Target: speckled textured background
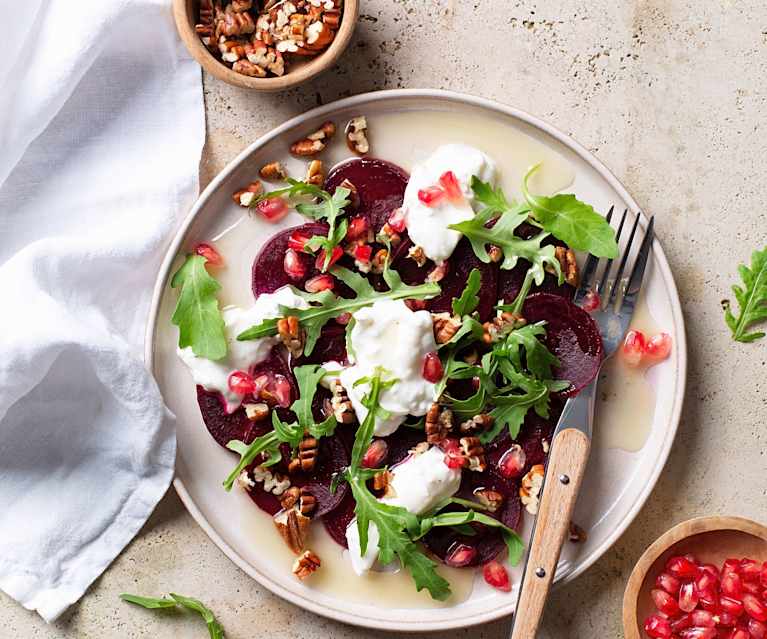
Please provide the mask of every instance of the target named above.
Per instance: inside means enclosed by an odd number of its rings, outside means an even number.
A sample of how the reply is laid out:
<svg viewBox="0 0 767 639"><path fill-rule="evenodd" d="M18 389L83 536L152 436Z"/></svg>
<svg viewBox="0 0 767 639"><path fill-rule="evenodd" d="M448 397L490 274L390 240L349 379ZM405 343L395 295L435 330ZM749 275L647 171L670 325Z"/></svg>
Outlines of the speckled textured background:
<svg viewBox="0 0 767 639"><path fill-rule="evenodd" d="M719 306L735 278L737 262L747 260L752 249L767 244L766 186L767 6L763 0L602 0L519 2L504 0L363 0L357 33L338 67L303 88L276 95L251 93L205 77L209 137L200 171L203 186L248 143L279 123L316 105L364 91L397 87L446 88L496 99L544 118L588 147L615 172L646 211L655 214L659 235L676 278L687 321L689 352L688 390L680 430L666 469L645 508L616 545L582 577L553 595L540 636L545 639L621 637L620 609L624 585L632 566L646 546L671 525L690 516L727 513L767 520L766 429L767 342L739 346L730 341ZM206 538L171 490L138 537L76 606L51 627L0 594L1 637L206 637L197 617L151 613L122 604L116 597L122 591L158 594L172 590L201 597L215 610L230 638L373 638L393 635L349 627L316 617L274 597L241 572ZM475 639L499 639L508 635L507 620L450 634Z"/></svg>

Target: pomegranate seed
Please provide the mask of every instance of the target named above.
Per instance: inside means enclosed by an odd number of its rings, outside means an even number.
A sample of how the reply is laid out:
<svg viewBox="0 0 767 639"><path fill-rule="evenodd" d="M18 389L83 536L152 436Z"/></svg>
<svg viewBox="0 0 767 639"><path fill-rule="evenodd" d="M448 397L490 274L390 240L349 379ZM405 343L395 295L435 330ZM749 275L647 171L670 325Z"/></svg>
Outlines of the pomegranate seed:
<svg viewBox="0 0 767 639"><path fill-rule="evenodd" d="M720 573L719 569L715 565L711 564L704 564L699 567L699 571L707 572L711 575L716 579L719 579Z"/></svg>
<svg viewBox="0 0 767 639"><path fill-rule="evenodd" d="M486 582L497 589L505 592L509 592L512 590L508 573L504 566L497 561L491 561L483 566L483 576Z"/></svg>
<svg viewBox="0 0 767 639"><path fill-rule="evenodd" d="M349 220L347 228L346 237L347 240L356 240L364 237L367 233L369 227L367 219L361 216L355 216Z"/></svg>
<svg viewBox="0 0 767 639"><path fill-rule="evenodd" d="M335 319L336 322L341 325L347 325L351 320L353 314L346 312L337 316Z"/></svg>
<svg viewBox="0 0 767 639"><path fill-rule="evenodd" d="M762 590L760 584L752 581L744 581L742 584L743 590L752 594L757 595L761 595Z"/></svg>
<svg viewBox="0 0 767 639"><path fill-rule="evenodd" d="M406 228L406 220L404 212L401 208L398 208L393 211L387 221L389 225L394 232L399 233L403 232Z"/></svg>
<svg viewBox="0 0 767 639"><path fill-rule="evenodd" d="M223 265L224 261L222 257L212 245L205 243L200 243L194 249L195 253L205 258L207 264L212 266L219 267Z"/></svg>
<svg viewBox="0 0 767 639"><path fill-rule="evenodd" d="M278 374L273 379L270 390L275 397L278 405L285 408L289 407L291 403L291 399L292 389L289 381L285 376Z"/></svg>
<svg viewBox="0 0 767 639"><path fill-rule="evenodd" d="M405 304L411 311L415 312L426 309L428 304L426 300L416 299L406 299Z"/></svg>
<svg viewBox="0 0 767 639"><path fill-rule="evenodd" d="M428 352L424 358L422 369L422 374L423 378L432 383L438 383L442 378L444 372L442 363L436 352Z"/></svg>
<svg viewBox="0 0 767 639"><path fill-rule="evenodd" d="M742 602L738 600L725 595L720 598L720 606L722 610L738 618L743 612L744 608Z"/></svg>
<svg viewBox="0 0 767 639"><path fill-rule="evenodd" d="M622 349L624 360L629 366L636 367L641 363L645 348L646 341L643 332L636 330L629 330L625 337Z"/></svg>
<svg viewBox="0 0 767 639"><path fill-rule="evenodd" d="M647 341L644 351L644 359L649 363L657 363L666 359L669 355L671 351L672 341L671 336L666 333L660 333L655 335Z"/></svg>
<svg viewBox="0 0 767 639"><path fill-rule="evenodd" d="M418 198L422 203L428 207L435 207L447 196L444 190L438 186L431 186L418 191Z"/></svg>
<svg viewBox="0 0 767 639"><path fill-rule="evenodd" d="M388 446L385 440L381 439L377 439L372 442L363 456L361 466L367 468L380 468L382 465L388 454Z"/></svg>
<svg viewBox="0 0 767 639"><path fill-rule="evenodd" d="M305 232L299 231L295 231L289 236L288 243L288 247L296 251L305 251L306 245L312 236Z"/></svg>
<svg viewBox="0 0 767 639"><path fill-rule="evenodd" d="M716 622L714 616L711 612L704 610L695 610L690 613L691 619L693 626L714 628L716 626Z"/></svg>
<svg viewBox="0 0 767 639"><path fill-rule="evenodd" d="M742 628L734 629L734 632L730 635L729 639L750 639L750 634L747 630Z"/></svg>
<svg viewBox="0 0 767 639"><path fill-rule="evenodd" d="M734 615L730 613L725 611L718 612L717 619L718 619L717 624L720 627L732 627L736 625L738 620L739 615Z"/></svg>
<svg viewBox="0 0 767 639"><path fill-rule="evenodd" d="M685 612L691 612L697 607L699 599L698 593L693 582L687 582L680 587L679 594L679 599L678 604L679 608Z"/></svg>
<svg viewBox="0 0 767 639"><path fill-rule="evenodd" d="M254 382L255 386L254 395L261 393L272 380L271 376L267 374L262 374L255 378Z"/></svg>
<svg viewBox="0 0 767 639"><path fill-rule="evenodd" d="M650 594L657 609L662 613L670 617L675 616L679 613L680 607L675 599L668 593L660 589L653 589Z"/></svg>
<svg viewBox="0 0 767 639"><path fill-rule="evenodd" d="M343 254L343 249L339 246L335 246L332 250L330 260L328 264L328 268L334 264L340 259ZM326 255L326 252L323 248L318 254L315 265L318 270L324 271Z"/></svg>
<svg viewBox="0 0 767 639"><path fill-rule="evenodd" d="M456 176L452 171L447 171L441 175L439 179L439 183L449 200L454 201L459 201L463 199L463 192Z"/></svg>
<svg viewBox="0 0 767 639"><path fill-rule="evenodd" d="M677 595L679 592L681 584L679 580L665 572L658 575L656 579L656 586L673 595Z"/></svg>
<svg viewBox="0 0 767 639"><path fill-rule="evenodd" d="M326 290L333 290L335 283L334 277L328 274L322 274L311 278L304 284L305 290L310 293L317 293Z"/></svg>
<svg viewBox="0 0 767 639"><path fill-rule="evenodd" d="M759 581L762 570L762 566L754 560L744 559L741 563L740 573L744 581L749 582L754 582Z"/></svg>
<svg viewBox="0 0 767 639"><path fill-rule="evenodd" d="M518 444L514 444L504 453L498 462L499 473L506 478L513 478L521 475L526 465L526 454L523 448Z"/></svg>
<svg viewBox="0 0 767 639"><path fill-rule="evenodd" d="M601 305L601 300L599 294L592 290L588 290L582 304L582 308L587 312L592 312L598 309Z"/></svg>
<svg viewBox="0 0 767 639"><path fill-rule="evenodd" d="M297 281L303 279L306 275L307 270L306 266L295 249L291 248L286 250L283 265L283 269L290 279Z"/></svg>
<svg viewBox="0 0 767 639"><path fill-rule="evenodd" d="M372 247L368 245L358 245L354 250L354 258L358 261L364 263L369 263L371 258L372 252Z"/></svg>
<svg viewBox="0 0 767 639"><path fill-rule="evenodd" d="M680 636L684 639L715 639L718 633L716 629L711 627L693 627L688 629L687 629L680 632Z"/></svg>
<svg viewBox="0 0 767 639"><path fill-rule="evenodd" d="M721 589L724 594L730 597L738 599L742 593L742 582L740 576L734 572L726 572L721 580Z"/></svg>
<svg viewBox="0 0 767 639"><path fill-rule="evenodd" d="M231 373L228 378L228 387L234 394L245 395L253 393L257 388L253 377L246 372L237 370Z"/></svg>
<svg viewBox="0 0 767 639"><path fill-rule="evenodd" d="M753 639L767 639L767 625L763 623L752 618L748 623L748 630L750 634Z"/></svg>
<svg viewBox="0 0 767 639"><path fill-rule="evenodd" d="M700 563L694 555L690 553L687 553L684 557L694 564L699 567L699 563Z"/></svg>
<svg viewBox="0 0 767 639"><path fill-rule="evenodd" d="M742 598L744 609L748 616L760 622L767 622L767 606L758 599L757 597L750 593L745 593Z"/></svg>
<svg viewBox="0 0 767 639"><path fill-rule="evenodd" d="M692 580L697 574L697 567L694 562L686 557L676 556L669 559L666 565L666 570L675 577L684 581Z"/></svg>
<svg viewBox="0 0 767 639"><path fill-rule="evenodd" d="M707 570L701 567L695 580L695 588L699 591L706 591L715 589L718 579L718 574L713 575Z"/></svg>
<svg viewBox="0 0 767 639"><path fill-rule="evenodd" d="M463 544L455 544L453 548L449 550L444 562L449 566L458 567L468 566L477 556L477 552L476 548Z"/></svg>
<svg viewBox="0 0 767 639"><path fill-rule="evenodd" d="M256 208L261 215L269 222L273 223L278 221L288 213L289 208L285 200L280 197L272 197L259 201Z"/></svg>
<svg viewBox="0 0 767 639"><path fill-rule="evenodd" d="M680 631L690 627L692 625L691 618L690 614L685 614L676 619L671 621L671 628L674 633L678 633Z"/></svg>
<svg viewBox="0 0 767 639"><path fill-rule="evenodd" d="M722 573L723 574L730 572L738 573L740 569L740 560L732 558L728 558L723 564Z"/></svg>
<svg viewBox="0 0 767 639"><path fill-rule="evenodd" d="M652 615L645 620L644 629L648 636L655 639L670 639L672 635L672 631L670 623L668 620L658 615Z"/></svg>
<svg viewBox="0 0 767 639"><path fill-rule="evenodd" d="M715 594L711 591L707 591L698 593L699 599L699 605L705 610L717 614L720 610L719 601Z"/></svg>
<svg viewBox="0 0 767 639"><path fill-rule="evenodd" d="M456 439L447 438L440 443L441 448L445 454L443 461L449 468L454 469L463 467L465 464L465 459L461 451L460 445Z"/></svg>
<svg viewBox="0 0 767 639"><path fill-rule="evenodd" d="M763 587L767 588L767 562L764 562L761 569L759 578L760 582Z"/></svg>

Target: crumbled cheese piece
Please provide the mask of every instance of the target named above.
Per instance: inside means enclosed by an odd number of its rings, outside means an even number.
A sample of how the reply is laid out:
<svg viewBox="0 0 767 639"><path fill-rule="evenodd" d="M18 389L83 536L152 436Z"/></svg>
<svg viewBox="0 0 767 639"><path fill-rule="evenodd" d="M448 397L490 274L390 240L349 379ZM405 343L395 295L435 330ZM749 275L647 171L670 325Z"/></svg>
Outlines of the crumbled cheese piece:
<svg viewBox="0 0 767 639"><path fill-rule="evenodd" d="M255 486L255 483L250 477L247 470L243 470L238 476L236 480L237 485L244 490L248 491Z"/></svg>
<svg viewBox="0 0 767 639"><path fill-rule="evenodd" d="M255 481L259 482L263 482L263 487L266 492L270 492L276 496L282 495L291 485L290 478L278 476L262 466L259 466L254 469L253 474Z"/></svg>

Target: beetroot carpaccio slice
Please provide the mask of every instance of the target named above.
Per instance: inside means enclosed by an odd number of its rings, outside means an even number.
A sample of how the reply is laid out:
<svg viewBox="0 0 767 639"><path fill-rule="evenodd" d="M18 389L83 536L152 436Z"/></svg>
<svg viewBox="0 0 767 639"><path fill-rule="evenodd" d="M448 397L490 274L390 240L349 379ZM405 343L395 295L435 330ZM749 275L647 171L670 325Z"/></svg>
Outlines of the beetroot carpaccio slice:
<svg viewBox="0 0 767 639"><path fill-rule="evenodd" d="M556 379L567 380L572 384L562 395L570 396L575 394L590 383L596 376L604 356L603 345L600 333L596 324L588 313L568 300L560 296L548 293L537 293L527 297L521 313L529 323L546 321L545 345L560 360L560 366L553 371Z"/></svg>
<svg viewBox="0 0 767 639"><path fill-rule="evenodd" d="M374 231L379 231L394 210L401 206L409 177L407 173L399 167L389 162L373 158L363 158L340 163L329 172L324 189L332 193L346 178L356 187L360 202L354 214L363 216L367 219Z"/></svg>
<svg viewBox="0 0 767 639"><path fill-rule="evenodd" d="M301 289L308 279L320 273L314 266L315 257L306 253L299 253L299 258L306 268L306 276L300 280L292 280L284 271L284 260L290 235L295 232L303 232L310 236L317 235L327 235L328 225L319 223L309 223L285 229L276 234L264 244L254 261L252 269L252 288L254 296L264 293L271 293L286 285L293 285Z"/></svg>
<svg viewBox="0 0 767 639"><path fill-rule="evenodd" d="M271 429L271 425L267 423L261 424L255 423L248 419L242 406L230 414L225 413L224 400L219 393L208 391L198 385L197 390L198 403L204 423L211 435L220 445L225 447L228 442L235 439L249 443L258 436ZM273 348L266 360L255 366L252 372L254 377L264 374L281 375L285 376L291 384L293 400L297 396L298 390L292 373L279 348ZM291 413L286 409L277 409L280 417L285 420ZM243 404L256 402L252 396L244 396Z"/></svg>
<svg viewBox="0 0 767 639"><path fill-rule="evenodd" d="M354 512L356 503L350 491L348 491L346 495L337 508L330 513L325 515L322 519L324 525L331 538L344 548L348 548L348 544L346 538L346 531L349 524L355 516Z"/></svg>
<svg viewBox="0 0 767 639"><path fill-rule="evenodd" d="M427 302L427 308L432 312L452 312L452 301L462 294L471 271L476 268L480 271L482 284L479 293L479 304L477 308L481 321L487 321L493 313L493 309L498 299L498 265L493 263L484 264L475 254L469 241L463 237L448 261L448 271L440 282L441 294ZM407 237L399 245L393 255L392 264L406 284L416 284L424 282L429 272L436 267L430 260L420 268L412 258L406 256L414 243Z"/></svg>

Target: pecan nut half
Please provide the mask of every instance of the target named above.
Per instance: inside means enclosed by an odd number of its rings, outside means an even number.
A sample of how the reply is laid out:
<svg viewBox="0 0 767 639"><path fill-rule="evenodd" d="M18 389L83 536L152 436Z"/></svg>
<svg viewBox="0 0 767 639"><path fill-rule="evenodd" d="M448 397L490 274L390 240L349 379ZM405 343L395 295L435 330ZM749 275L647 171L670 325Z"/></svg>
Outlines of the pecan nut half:
<svg viewBox="0 0 767 639"><path fill-rule="evenodd" d="M326 121L319 129L306 137L293 143L290 148L290 152L294 155L301 157L311 157L323 151L329 141L335 133L336 129L335 124L331 121Z"/></svg>
<svg viewBox="0 0 767 639"><path fill-rule="evenodd" d="M298 447L298 453L296 457L290 461L288 469L290 473L294 473L300 471L307 473L312 471L315 467L318 455L318 450L319 444L318 440L310 435L305 434Z"/></svg>
<svg viewBox="0 0 767 639"><path fill-rule="evenodd" d="M453 414L451 410L442 407L436 402L430 406L425 418L425 431L427 442L431 444L436 444L446 439L452 430L453 426Z"/></svg>
<svg viewBox="0 0 767 639"><path fill-rule="evenodd" d="M303 351L305 339L305 334L296 316L289 315L278 320L277 325L278 334L282 342L290 353L295 357L299 356Z"/></svg>
<svg viewBox="0 0 767 639"><path fill-rule="evenodd" d="M260 168L259 173L262 179L270 181L284 181L287 177L287 173L283 165L279 161L275 161L266 164Z"/></svg>
<svg viewBox="0 0 767 639"><path fill-rule="evenodd" d="M482 472L486 469L486 463L484 449L478 437L470 436L459 439L462 452L466 461L468 469L473 471Z"/></svg>
<svg viewBox="0 0 767 639"><path fill-rule="evenodd" d="M345 129L347 146L354 154L363 155L369 153L370 147L367 135L368 126L365 116L357 116L349 121Z"/></svg>
<svg viewBox="0 0 767 639"><path fill-rule="evenodd" d="M322 161L318 160L311 160L307 168L306 182L316 186L322 186L324 182L325 178L324 170Z"/></svg>
<svg viewBox="0 0 767 639"><path fill-rule="evenodd" d="M310 525L312 519L302 514L294 507L288 510L283 510L277 513L273 519L275 525L279 533L291 551L297 555L301 553L304 548Z"/></svg>
<svg viewBox="0 0 767 639"><path fill-rule="evenodd" d="M574 251L572 249L560 246L555 247L555 256L560 265L561 270L565 280L570 285L577 288L579 284L579 269ZM547 267L548 272L552 273L555 271L551 267Z"/></svg>
<svg viewBox="0 0 767 639"><path fill-rule="evenodd" d="M454 316L447 312L440 313L432 313L433 330L437 344L445 344L451 340L461 326L461 320L456 316Z"/></svg>
<svg viewBox="0 0 767 639"><path fill-rule="evenodd" d="M292 567L292 571L295 576L302 580L306 579L318 569L321 567L321 560L316 554L309 550L305 550L298 559L296 559Z"/></svg>

